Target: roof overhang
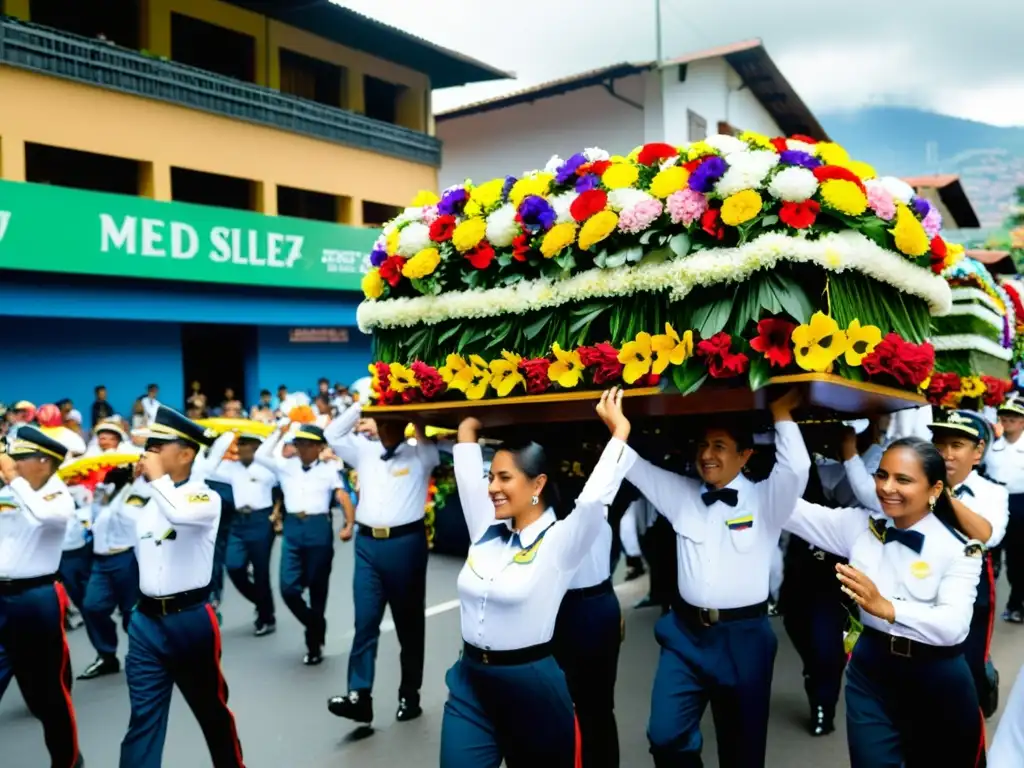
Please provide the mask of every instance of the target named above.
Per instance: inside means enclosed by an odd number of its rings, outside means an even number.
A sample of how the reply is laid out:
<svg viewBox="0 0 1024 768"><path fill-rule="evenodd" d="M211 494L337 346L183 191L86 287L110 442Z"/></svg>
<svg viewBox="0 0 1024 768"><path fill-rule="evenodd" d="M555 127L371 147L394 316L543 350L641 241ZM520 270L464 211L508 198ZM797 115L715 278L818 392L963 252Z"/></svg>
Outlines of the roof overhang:
<svg viewBox="0 0 1024 768"><path fill-rule="evenodd" d="M905 182L915 189L918 195L937 205L944 219L954 223L956 227L946 227L950 229L971 229L980 227L980 221L957 175L949 174L903 178Z"/></svg>
<svg viewBox="0 0 1024 768"><path fill-rule="evenodd" d="M364 52L428 75L432 88L437 89L487 81L514 79L515 75L454 51L442 47L327 0L226 0L231 4L335 42L346 47Z"/></svg>

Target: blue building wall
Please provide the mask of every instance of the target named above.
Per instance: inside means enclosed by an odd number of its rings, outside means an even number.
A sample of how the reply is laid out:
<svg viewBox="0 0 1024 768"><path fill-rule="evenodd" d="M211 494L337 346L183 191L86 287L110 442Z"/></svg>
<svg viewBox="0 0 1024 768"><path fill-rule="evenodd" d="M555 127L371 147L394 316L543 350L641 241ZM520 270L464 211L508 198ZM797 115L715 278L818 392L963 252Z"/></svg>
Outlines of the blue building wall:
<svg viewBox="0 0 1024 768"><path fill-rule="evenodd" d="M340 382L347 385L366 375L370 357L370 337L359 333L357 329L350 329L350 340L347 344L327 343L290 343L288 339L288 328L263 326L258 329L258 341L256 375L257 387L251 387L247 377L247 390L258 394L260 387L276 392L278 385L285 384L292 390L314 390L320 377L327 377L331 383Z"/></svg>

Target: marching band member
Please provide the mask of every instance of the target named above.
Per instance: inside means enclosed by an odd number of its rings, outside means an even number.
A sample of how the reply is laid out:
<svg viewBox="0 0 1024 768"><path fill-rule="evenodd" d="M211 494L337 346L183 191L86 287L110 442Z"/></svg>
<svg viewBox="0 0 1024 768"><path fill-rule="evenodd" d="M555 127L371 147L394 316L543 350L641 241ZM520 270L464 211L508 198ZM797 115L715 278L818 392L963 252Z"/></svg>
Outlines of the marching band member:
<svg viewBox="0 0 1024 768"><path fill-rule="evenodd" d="M67 453L67 447L34 427L22 425L6 454L0 454L0 475L4 484L0 491L0 699L14 676L30 711L41 721L53 768L78 768L84 764L79 750L76 720L71 698L72 679L64 619L70 601L57 575L62 543L69 520L75 518L75 506L67 487L55 474Z"/></svg>
<svg viewBox="0 0 1024 768"><path fill-rule="evenodd" d="M811 544L850 561L835 567L844 591L860 606L864 628L847 670L846 699L848 740L852 768L944 765L974 767L984 747L977 692L961 647L969 631L982 560L983 544L964 536L953 508L943 457L933 445L916 437L894 441L883 455L875 480L879 504L888 518L870 518L870 510L859 508L829 509L801 501L785 527Z"/></svg>
<svg viewBox="0 0 1024 768"><path fill-rule="evenodd" d="M767 603L771 563L784 523L805 490L811 461L791 412L800 397L794 390L770 405L776 428L777 461L769 479L755 485L741 474L753 452L753 436L727 421L708 426L697 443L697 470L703 482L660 469L638 456L626 476L670 522L677 533L678 594L671 611L656 624L656 637L662 648L654 683L648 737L656 766L701 766L701 717L709 700L715 715L719 760L727 766L763 765L766 746L771 687L777 640L769 623Z"/></svg>
<svg viewBox="0 0 1024 768"><path fill-rule="evenodd" d="M203 448L213 443L213 434L168 407L157 404L139 469L148 481L149 500L136 515L136 554L139 566L141 597L130 621L128 654L125 667L131 706L130 724L121 746L120 768L160 768L173 689L177 684L203 731L215 768L245 768L233 716L227 705L228 691L220 666L221 636L214 610L209 601L215 539L221 509L220 498L199 478L193 476L193 464ZM222 454L234 437L229 433L218 438L216 450Z"/></svg>
<svg viewBox="0 0 1024 768"><path fill-rule="evenodd" d="M355 612L355 631L348 666L348 695L331 697L327 706L333 714L362 723L373 722L372 692L381 621L389 604L400 646L401 679L398 694L397 721L409 721L421 715L420 696L424 662L426 579L428 548L424 519L427 494L432 472L441 463L437 445L427 438L422 425L415 424L415 444L405 442L405 423L384 420L375 425L379 442L354 432L362 411L357 403L330 424L325 436L336 455L357 472L361 491L356 512L359 534L355 543L355 571L353 585Z"/></svg>
<svg viewBox="0 0 1024 768"><path fill-rule="evenodd" d="M1004 484L1009 494L1009 517L1002 548L1005 554L1006 573L1011 589L1003 615L1005 621L1018 624L1024 623L1024 442L1021 438L1024 433L1024 402L1015 394L998 409L998 418L1003 431L1002 436L994 442L986 457L986 468L993 479Z"/></svg>
<svg viewBox="0 0 1024 768"><path fill-rule="evenodd" d="M449 689L442 727L440 764L442 768L498 768L504 759L509 768L538 765L560 768L580 765L580 744L566 678L552 655L552 637L560 604L575 570L591 550L605 522L605 509L615 496L631 458L625 444L631 427L621 410L621 390L605 391L596 410L613 435L577 500L574 511L558 522L550 506L545 451L535 443L500 449L492 460L489 480L484 476L482 452L477 441L478 420L470 418L462 423L454 453L458 491L473 544L458 580L464 650L445 678Z"/></svg>

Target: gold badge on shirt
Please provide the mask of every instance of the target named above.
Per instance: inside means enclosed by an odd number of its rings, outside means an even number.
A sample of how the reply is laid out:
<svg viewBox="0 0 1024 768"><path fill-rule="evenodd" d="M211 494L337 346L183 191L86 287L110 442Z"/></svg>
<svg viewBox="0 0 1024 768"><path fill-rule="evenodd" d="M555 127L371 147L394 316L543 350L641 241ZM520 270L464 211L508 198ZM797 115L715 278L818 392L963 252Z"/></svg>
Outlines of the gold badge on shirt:
<svg viewBox="0 0 1024 768"><path fill-rule="evenodd" d="M914 561L909 568L912 575L919 579L924 579L931 575L931 567L926 561Z"/></svg>
<svg viewBox="0 0 1024 768"><path fill-rule="evenodd" d="M195 494L189 494L187 498L188 503L206 503L210 501L210 497L209 494L203 493L197 493Z"/></svg>
<svg viewBox="0 0 1024 768"><path fill-rule="evenodd" d="M392 477L400 477L408 475L410 473L410 469L407 467L404 468L396 469L392 472Z"/></svg>
<svg viewBox="0 0 1024 768"><path fill-rule="evenodd" d="M58 490L43 497L43 500L47 502L51 501L57 498L62 495L63 491L62 490Z"/></svg>
<svg viewBox="0 0 1024 768"><path fill-rule="evenodd" d="M138 495L133 494L128 496L125 502L126 505L136 507L141 507L145 506L149 499Z"/></svg>
<svg viewBox="0 0 1024 768"><path fill-rule="evenodd" d="M7 512L17 511L19 508L18 504L12 501L2 500L0 503L0 514Z"/></svg>

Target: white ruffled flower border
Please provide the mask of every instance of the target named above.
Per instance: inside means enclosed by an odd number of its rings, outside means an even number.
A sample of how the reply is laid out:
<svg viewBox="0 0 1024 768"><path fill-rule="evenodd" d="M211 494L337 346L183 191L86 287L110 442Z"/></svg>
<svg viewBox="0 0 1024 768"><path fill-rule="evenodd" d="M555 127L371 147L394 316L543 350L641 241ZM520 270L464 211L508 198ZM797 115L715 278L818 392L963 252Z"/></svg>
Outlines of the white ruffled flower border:
<svg viewBox="0 0 1024 768"><path fill-rule="evenodd" d="M937 352L972 351L983 353L1004 361L1010 361L1013 353L1011 349L1006 349L999 344L981 336L970 334L956 334L931 337L929 341Z"/></svg>
<svg viewBox="0 0 1024 768"><path fill-rule="evenodd" d="M978 288L961 286L952 288L951 293L954 304L960 302L976 301L984 304L992 310L997 316L1002 317L1002 311L995 300L989 294Z"/></svg>
<svg viewBox="0 0 1024 768"><path fill-rule="evenodd" d="M454 319L477 319L524 313L593 299L629 296L639 292L657 293L668 290L672 301L681 301L696 287L744 280L759 269L771 269L781 262L812 263L836 273L852 269L927 301L933 315L945 315L952 306L952 293L946 280L912 263L906 257L883 248L856 231L843 231L812 240L770 232L736 248L704 250L676 260L610 269L595 268L561 281L542 279L502 288L448 292L435 296L365 301L358 306L357 318L360 329L367 334L375 329L432 325Z"/></svg>
<svg viewBox="0 0 1024 768"><path fill-rule="evenodd" d="M963 304L955 302L947 314L947 316L972 316L990 325L1002 336L1004 328L1004 322L1002 317L986 307L979 306L975 304Z"/></svg>

